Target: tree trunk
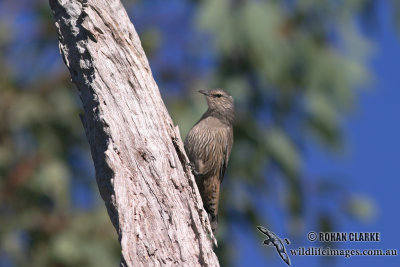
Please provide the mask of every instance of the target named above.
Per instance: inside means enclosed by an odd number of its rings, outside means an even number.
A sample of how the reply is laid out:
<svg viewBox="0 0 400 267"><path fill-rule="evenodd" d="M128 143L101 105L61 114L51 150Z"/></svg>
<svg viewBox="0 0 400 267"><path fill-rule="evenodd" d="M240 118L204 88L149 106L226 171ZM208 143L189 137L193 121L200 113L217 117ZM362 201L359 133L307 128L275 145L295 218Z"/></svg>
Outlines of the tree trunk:
<svg viewBox="0 0 400 267"><path fill-rule="evenodd" d="M121 266L153 266L168 265L191 266L197 265L208 266L219 266L218 260L212 249L214 238L211 231L207 215L202 206L202 201L190 170L178 129L174 127L173 123L162 100L137 34L120 0L50 0L50 5L55 17L55 23L58 30L60 50L73 82L77 85L83 105L84 113L82 120L90 146L96 172L96 178L100 193L105 202L109 216L118 233L122 251Z"/></svg>

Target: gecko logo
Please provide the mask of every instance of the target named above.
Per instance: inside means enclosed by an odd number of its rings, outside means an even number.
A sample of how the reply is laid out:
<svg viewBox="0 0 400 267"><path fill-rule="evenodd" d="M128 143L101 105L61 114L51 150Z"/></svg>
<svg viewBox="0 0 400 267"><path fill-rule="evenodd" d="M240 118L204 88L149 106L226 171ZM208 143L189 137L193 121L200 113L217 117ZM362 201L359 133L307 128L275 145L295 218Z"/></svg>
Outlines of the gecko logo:
<svg viewBox="0 0 400 267"><path fill-rule="evenodd" d="M284 262L290 266L291 265L289 256L288 255L284 244L282 241L276 234L261 226L257 226L257 229L262 233L268 237L268 238L263 241L263 244L266 245L271 246L275 246L277 252L280 256ZM289 239L285 238L285 243L289 245L290 243Z"/></svg>

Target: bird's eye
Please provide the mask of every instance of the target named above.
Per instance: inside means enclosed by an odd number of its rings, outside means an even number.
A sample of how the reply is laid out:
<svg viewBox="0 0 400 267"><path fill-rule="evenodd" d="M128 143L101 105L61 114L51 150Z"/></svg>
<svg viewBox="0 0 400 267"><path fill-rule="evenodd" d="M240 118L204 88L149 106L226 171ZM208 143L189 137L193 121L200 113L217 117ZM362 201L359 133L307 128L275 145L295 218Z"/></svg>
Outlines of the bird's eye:
<svg viewBox="0 0 400 267"><path fill-rule="evenodd" d="M215 96L219 98L220 97L222 97L222 94L216 94Z"/></svg>

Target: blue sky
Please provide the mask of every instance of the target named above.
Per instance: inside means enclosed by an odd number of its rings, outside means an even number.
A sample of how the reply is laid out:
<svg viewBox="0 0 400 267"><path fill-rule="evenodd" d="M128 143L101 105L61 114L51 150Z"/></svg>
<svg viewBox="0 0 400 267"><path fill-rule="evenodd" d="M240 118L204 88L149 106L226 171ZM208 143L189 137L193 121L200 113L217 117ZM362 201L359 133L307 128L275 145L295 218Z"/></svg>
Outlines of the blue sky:
<svg viewBox="0 0 400 267"><path fill-rule="evenodd" d="M349 232L380 232L382 241L378 243L343 243L338 246L343 249L366 248L400 249L398 242L400 235L398 228L400 221L397 204L399 200L400 175L400 140L400 118L400 92L397 87L400 83L399 67L400 57L400 47L399 36L396 32L390 19L388 7L381 3L379 9L379 30L369 36L374 42L376 50L370 61L370 69L374 76L372 85L359 91L358 106L351 116L344 118L343 124L347 148L345 152L340 155L327 155L325 151L312 144L308 149L307 160L305 164L305 172L311 175L316 174L337 173L346 179L346 187L350 191L362 196L370 197L376 208L376 215L373 221L365 222L343 218L336 218L339 230ZM237 266L286 266L273 249L262 247L259 240L254 235L255 227L250 225L245 230L242 225L234 227L233 232L240 242L236 245L240 248L236 254ZM153 62L154 73L157 73L157 64L166 63L171 64L175 67L181 66L183 73L187 65L182 58L181 52L184 48L182 39L194 37L190 35L177 37L172 35L165 43L171 45L164 48L170 53L161 53L169 58L161 58L159 62ZM334 266L400 266L400 261L399 257L354 257L347 259L340 257L335 257ZM285 237L285 226L281 222L288 221L284 211L273 206L276 203L266 203L267 210L273 230L281 237ZM24 45L31 45L31 39L36 33L35 25L32 14L22 14L17 22L30 25L30 35L26 35L24 31L16 51L23 50ZM74 188L74 199L81 205L90 207L93 201L88 194L84 186L77 184ZM321 266L321 257L291 257L292 266ZM170 7L170 12L177 10L176 16L168 16L174 18L179 18L181 13L189 17L188 5L182 5L179 1ZM51 55L44 57L45 65L41 61L35 65L38 71L42 66L47 66L47 57L56 58L61 61L57 49L51 49ZM319 246L302 239L287 248L295 248L299 245L308 246ZM20 72L26 74L26 68L33 65L25 62L37 59L24 58ZM141 24L140 9L133 17L135 25L140 29ZM159 9L158 15L152 18L156 19L169 12L164 7ZM169 24L164 26L173 28L182 22L173 20ZM210 64L209 57L204 57L205 69ZM27 81L36 76L36 72L31 72L29 77L24 77ZM82 182L83 177L78 177L72 182ZM150 23L148 16L143 16L143 21ZM169 93L176 85L167 86ZM71 158L76 158L75 153L71 153ZM317 229L305 229L306 232ZM308 222L306 227L313 227ZM17 56L10 53L10 57ZM173 58L177 62L170 62ZM191 32L187 30L180 32Z"/></svg>
<svg viewBox="0 0 400 267"><path fill-rule="evenodd" d="M378 26L380 30L370 35L376 48L370 62L370 70L374 75L372 84L364 90L360 90L357 107L353 114L344 120L344 130L347 149L338 156L328 155L322 150L313 146L309 148L305 169L307 173L339 173L346 179L347 189L361 196L368 196L372 201L376 209L376 215L372 220L365 222L341 218L337 218L339 230L347 232L381 232L381 242L375 243L340 243L337 248L350 249L377 248L386 249L400 249L399 242L400 237L398 208L400 181L400 103L400 92L399 88L400 80L399 66L400 58L400 49L399 34L394 30L390 15L390 11L386 5L380 4L378 11ZM243 229L234 229L234 233L242 240L237 265L242 266L287 266L272 249L261 247L257 240L251 240ZM394 257L384 257L360 256L347 259L342 257L335 257L333 266L400 266L400 256ZM292 266L328 266L320 257L291 257ZM313 243L303 240L299 245L308 246L319 246L318 243ZM295 244L286 248L296 248ZM278 231L278 235L285 234ZM304 229L310 231L316 229Z"/></svg>

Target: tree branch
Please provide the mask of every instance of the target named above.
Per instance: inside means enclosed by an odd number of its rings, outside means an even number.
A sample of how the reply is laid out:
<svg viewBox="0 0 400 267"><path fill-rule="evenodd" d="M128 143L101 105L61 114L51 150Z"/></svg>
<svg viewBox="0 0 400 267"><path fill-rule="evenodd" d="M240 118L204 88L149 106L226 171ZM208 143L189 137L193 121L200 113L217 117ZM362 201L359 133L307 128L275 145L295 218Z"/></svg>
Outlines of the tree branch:
<svg viewBox="0 0 400 267"><path fill-rule="evenodd" d="M84 113L82 120L90 146L96 172L96 178L100 193L105 202L109 216L118 233L122 251L121 266L192 265L218 266L218 260L212 249L212 242L215 242L199 193L190 170L187 166L188 160L177 128L175 128L163 102L136 32L119 0L50 0L50 5L53 11L59 36L60 51L71 75L72 81L77 85L83 105Z"/></svg>

